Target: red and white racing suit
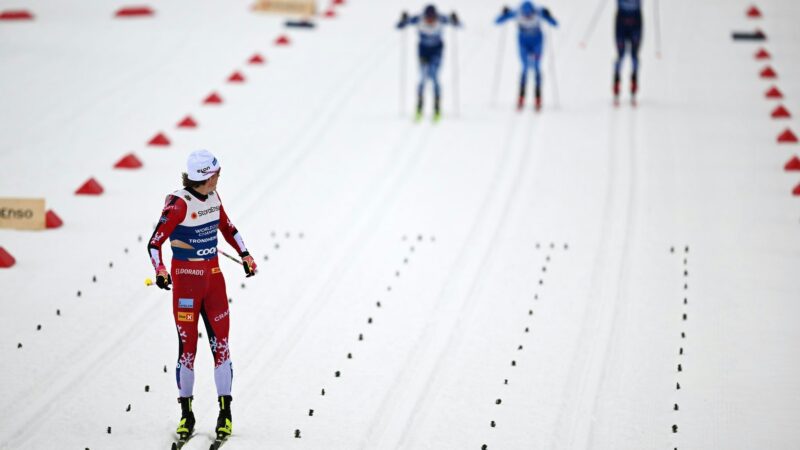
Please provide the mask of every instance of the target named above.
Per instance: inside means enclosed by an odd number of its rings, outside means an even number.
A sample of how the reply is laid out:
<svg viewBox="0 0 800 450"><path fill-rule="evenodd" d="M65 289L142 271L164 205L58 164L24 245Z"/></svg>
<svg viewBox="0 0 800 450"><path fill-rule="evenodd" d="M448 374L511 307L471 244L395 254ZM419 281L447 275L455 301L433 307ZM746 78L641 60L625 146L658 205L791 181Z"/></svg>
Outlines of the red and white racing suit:
<svg viewBox="0 0 800 450"><path fill-rule="evenodd" d="M177 383L181 398L192 396L194 381L194 362L197 348L198 322L201 317L206 328L215 364L215 381L219 396L231 395L232 373L228 335L229 331L229 309L224 278L219 267L217 255L217 230L221 231L224 238L243 258L249 254L240 235L227 216L217 193L212 192L205 196L191 189L181 189L168 196L159 221L148 245L148 252L155 271L163 267L161 246L169 237L173 254L171 273L173 284L173 313L179 340L179 355L176 370Z"/></svg>

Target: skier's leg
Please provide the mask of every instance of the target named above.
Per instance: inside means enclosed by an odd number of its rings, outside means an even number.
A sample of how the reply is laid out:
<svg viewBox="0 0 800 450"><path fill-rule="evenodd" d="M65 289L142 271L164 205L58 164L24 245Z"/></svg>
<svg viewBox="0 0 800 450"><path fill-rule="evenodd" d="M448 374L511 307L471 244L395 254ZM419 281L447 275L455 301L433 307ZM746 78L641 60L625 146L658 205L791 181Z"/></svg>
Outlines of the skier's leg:
<svg viewBox="0 0 800 450"><path fill-rule="evenodd" d="M641 23L637 28L632 31L630 43L630 47L632 64L631 85L631 91L632 95L636 95L638 88L639 50L641 42Z"/></svg>
<svg viewBox="0 0 800 450"><path fill-rule="evenodd" d="M432 57L429 65L428 76L432 81L434 92L434 113L436 117L440 114L440 106L441 90L438 75L442 59L442 54L441 51Z"/></svg>
<svg viewBox="0 0 800 450"><path fill-rule="evenodd" d="M527 79L527 74L530 67L529 63L530 61L528 51L525 45L521 41L519 46L520 54L521 67L520 84L518 100L518 108L522 108L524 101L526 89Z"/></svg>
<svg viewBox="0 0 800 450"><path fill-rule="evenodd" d="M534 71L535 91L535 106L537 110L541 108L541 76L540 63L543 50L543 35L539 35L534 39L531 56L532 62L532 66Z"/></svg>
<svg viewBox="0 0 800 450"><path fill-rule="evenodd" d="M614 75L613 90L615 97L619 95L620 87L620 77L621 67L625 53L625 46L626 48L624 27L621 22L621 18L618 16L616 20L615 35L615 39L617 50L617 58L614 63Z"/></svg>
<svg viewBox="0 0 800 450"><path fill-rule="evenodd" d="M174 282L173 293L173 314L177 332L179 345L178 362L176 368L176 379L180 397L191 397L193 393L194 379L194 365L198 336L197 323L205 289L206 279L203 275L193 275L195 268L191 263L187 264L180 261L173 260L171 276ZM204 272L200 268L200 273Z"/></svg>
<svg viewBox="0 0 800 450"><path fill-rule="evenodd" d="M203 304L201 315L204 321L209 338L209 342L214 360L214 375L218 396L231 395L233 375L229 344L229 311L224 277L217 266L211 269L209 292Z"/></svg>

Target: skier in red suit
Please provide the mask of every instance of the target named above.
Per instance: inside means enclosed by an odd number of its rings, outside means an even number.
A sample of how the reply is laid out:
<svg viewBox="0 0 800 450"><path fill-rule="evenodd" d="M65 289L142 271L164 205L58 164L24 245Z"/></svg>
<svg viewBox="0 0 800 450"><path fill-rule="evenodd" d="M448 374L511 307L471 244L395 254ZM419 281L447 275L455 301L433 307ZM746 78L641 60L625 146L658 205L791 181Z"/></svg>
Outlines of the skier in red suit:
<svg viewBox="0 0 800 450"><path fill-rule="evenodd" d="M228 217L216 190L221 168L217 159L207 150L198 150L189 155L188 170L183 175L183 188L168 195L161 216L148 245L148 252L156 274L156 283L160 289L169 290L174 281L172 308L179 340L179 351L176 375L182 414L177 430L179 442L188 440L194 431L195 420L192 410L194 378L194 362L197 346L199 319L204 321L215 363L214 375L220 408L216 431L218 439L226 439L232 433L231 399L232 367L228 337L229 327L229 313L225 282L217 259L217 231L221 232L225 240L236 249L241 258L246 276L253 276L256 272L256 264L246 247L240 234ZM173 255L170 273L165 268L160 247L169 238Z"/></svg>

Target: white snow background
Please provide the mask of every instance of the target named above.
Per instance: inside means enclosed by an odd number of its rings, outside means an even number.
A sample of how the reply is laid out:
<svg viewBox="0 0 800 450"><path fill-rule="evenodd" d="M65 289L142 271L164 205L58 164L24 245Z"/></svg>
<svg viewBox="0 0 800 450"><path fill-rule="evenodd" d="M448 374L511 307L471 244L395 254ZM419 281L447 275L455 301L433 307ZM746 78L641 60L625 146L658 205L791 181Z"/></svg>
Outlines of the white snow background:
<svg viewBox="0 0 800 450"><path fill-rule="evenodd" d="M561 23L546 35L544 110L514 110L518 72L515 29L491 23L504 2L483 0L441 1L442 11L458 10L465 28L445 37L443 121L412 123L416 36L392 28L402 10L420 11L419 0L348 0L313 30L285 30L282 17L253 14L249 0L153 0L154 18L114 19L122 0L0 0L0 11L23 8L35 13L34 21L0 22L0 196L44 197L65 226L41 232L0 231L0 243L18 262L0 275L0 449L115 449L168 448L179 416L174 370L178 350L169 294L142 283L152 272L145 247L166 194L177 188L188 152L203 147L217 154L224 169L218 186L227 210L259 263L260 274L245 281L241 268L222 258L231 306L234 434L226 449L611 449L800 449L799 200L790 195L800 176L782 169L799 147L775 142L785 128L800 131L797 118L773 120L769 114L779 104L800 115L800 3L789 0L757 0L764 18L747 19L745 0L646 0L639 106L611 107L613 3L609 0L549 0L546 4ZM186 449L206 449L211 442L217 407L207 340L202 338L196 367L195 406L198 434ZM759 27L769 36L765 43L733 42L730 33ZM106 188L99 197L75 196L73 192L92 175ZM145 163L140 170L114 170L111 165L131 151ZM580 44L598 6L606 3L584 49ZM172 144L162 148L146 145L157 132L165 132ZM764 98L773 83L785 93L783 102ZM777 80L762 80L758 74L768 63L778 72ZM195 130L175 127L188 113L200 124ZM220 106L201 104L213 90L225 100ZM236 69L247 78L241 85L225 82ZM256 51L268 61L262 66L246 64ZM759 62L753 55L762 45L773 57ZM292 41L286 48L272 44L284 32ZM493 95L498 60L502 62L498 96ZM405 48L406 76L399 69Z"/></svg>

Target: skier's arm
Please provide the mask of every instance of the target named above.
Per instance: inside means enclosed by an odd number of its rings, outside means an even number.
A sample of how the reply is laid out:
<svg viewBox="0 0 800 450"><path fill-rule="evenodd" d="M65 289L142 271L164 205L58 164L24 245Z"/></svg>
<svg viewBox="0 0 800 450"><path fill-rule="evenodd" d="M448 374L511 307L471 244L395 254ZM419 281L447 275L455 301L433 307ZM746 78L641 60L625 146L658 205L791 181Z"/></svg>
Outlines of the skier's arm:
<svg viewBox="0 0 800 450"><path fill-rule="evenodd" d="M250 255L244 243L241 235L229 218L226 213L222 205L220 208L220 217L219 228L224 238L237 252L239 256L244 257Z"/></svg>
<svg viewBox="0 0 800 450"><path fill-rule="evenodd" d="M243 268L247 277L250 277L256 274L256 269L257 267L253 257L249 253L242 239L241 235L232 223L225 212L224 208L221 204L220 209L220 223L219 228L227 242L235 249L242 258Z"/></svg>
<svg viewBox="0 0 800 450"><path fill-rule="evenodd" d="M558 27L558 23L547 8L543 8L541 12L542 18L554 27Z"/></svg>
<svg viewBox="0 0 800 450"><path fill-rule="evenodd" d="M401 18L396 27L397 29L401 29L409 25L414 25L419 23L420 17L418 16L409 16L404 11Z"/></svg>
<svg viewBox="0 0 800 450"><path fill-rule="evenodd" d="M187 207L185 201L174 195L169 195L166 200L161 216L148 243L147 249L149 257L157 275L166 271L163 261L161 248L175 228L179 224L184 220Z"/></svg>
<svg viewBox="0 0 800 450"><path fill-rule="evenodd" d="M517 12L511 9L506 6L503 9L501 13L495 20L495 24L501 24L507 21L516 17L517 16Z"/></svg>

